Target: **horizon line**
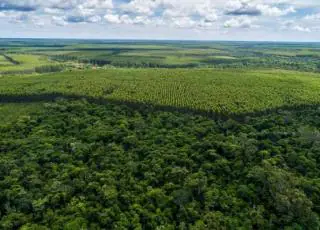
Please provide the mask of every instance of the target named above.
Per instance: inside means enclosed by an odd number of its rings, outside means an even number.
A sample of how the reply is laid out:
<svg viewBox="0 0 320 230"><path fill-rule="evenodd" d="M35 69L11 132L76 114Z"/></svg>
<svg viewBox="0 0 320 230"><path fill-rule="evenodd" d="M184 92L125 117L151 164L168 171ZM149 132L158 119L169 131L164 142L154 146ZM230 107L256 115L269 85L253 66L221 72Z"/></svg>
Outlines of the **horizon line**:
<svg viewBox="0 0 320 230"><path fill-rule="evenodd" d="M303 41L281 40L223 40L195 39L157 39L135 38L78 38L64 37L66 38L60 37L0 37L1 40L17 39L18 40L28 39L35 40L39 39L46 40L80 40L107 41L155 41L159 42L163 41L163 42L167 41L184 42L259 42L280 43L320 43L320 41Z"/></svg>

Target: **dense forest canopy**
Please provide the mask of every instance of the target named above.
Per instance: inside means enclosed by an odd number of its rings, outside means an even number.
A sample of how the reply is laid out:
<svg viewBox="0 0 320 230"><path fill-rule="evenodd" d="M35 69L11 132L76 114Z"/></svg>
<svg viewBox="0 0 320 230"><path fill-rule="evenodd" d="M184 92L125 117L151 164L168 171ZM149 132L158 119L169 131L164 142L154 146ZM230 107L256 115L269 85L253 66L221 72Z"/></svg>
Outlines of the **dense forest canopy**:
<svg viewBox="0 0 320 230"><path fill-rule="evenodd" d="M59 100L51 103L46 103L44 109L0 126L0 229L7 229L130 229L315 229L319 229L320 197L320 110L314 107L306 108L302 110L286 110L259 117L248 117L243 121L211 119L202 116L171 112L165 112L152 109L137 109L113 104L99 105L89 103L84 100L78 101Z"/></svg>

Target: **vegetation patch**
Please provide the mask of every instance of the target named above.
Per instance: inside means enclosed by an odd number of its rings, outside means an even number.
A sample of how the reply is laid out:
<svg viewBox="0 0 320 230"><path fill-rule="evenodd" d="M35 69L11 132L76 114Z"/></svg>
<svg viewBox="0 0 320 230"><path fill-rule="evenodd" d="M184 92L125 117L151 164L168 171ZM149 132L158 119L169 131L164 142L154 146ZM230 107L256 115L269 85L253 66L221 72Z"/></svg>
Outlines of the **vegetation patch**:
<svg viewBox="0 0 320 230"><path fill-rule="evenodd" d="M0 148L1 152L0 165L0 214L0 229L62 229L114 229L315 229L319 229L320 177L319 159L320 133L320 110L309 109L284 112L280 114L274 113L257 118L250 118L244 123L233 121L211 120L201 116L195 116L149 110L136 110L125 106L107 105L100 106L81 101L68 102L64 100L45 104L45 108L29 116L21 116L15 121L0 126Z"/></svg>
<svg viewBox="0 0 320 230"><path fill-rule="evenodd" d="M35 95L40 100L42 95L59 95L84 97L102 100L109 100L127 103L135 103L145 105L164 106L189 110L201 111L208 114L212 113L231 116L252 113L257 113L285 107L300 107L306 105L316 105L320 103L320 81L319 74L277 70L251 71L216 70L212 69L109 69L105 70L97 70L70 72L22 77L18 76L4 77L0 78L0 100L19 98Z"/></svg>
<svg viewBox="0 0 320 230"><path fill-rule="evenodd" d="M6 58L12 60L12 65L4 66L0 66L0 73L7 73L5 74L12 73L22 73L27 72L25 73L30 73L34 72L35 67L43 66L44 65L48 65L52 63L54 63L47 58L48 57L35 55L27 54L6 54Z"/></svg>

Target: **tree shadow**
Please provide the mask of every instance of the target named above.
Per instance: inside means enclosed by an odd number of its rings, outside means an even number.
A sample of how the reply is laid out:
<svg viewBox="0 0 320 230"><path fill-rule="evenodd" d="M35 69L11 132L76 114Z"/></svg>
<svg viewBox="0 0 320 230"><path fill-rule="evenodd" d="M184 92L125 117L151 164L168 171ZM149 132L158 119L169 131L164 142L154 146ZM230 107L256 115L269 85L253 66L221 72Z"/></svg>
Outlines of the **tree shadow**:
<svg viewBox="0 0 320 230"><path fill-rule="evenodd" d="M161 105L157 104L136 102L132 101L92 97L88 96L71 94L53 93L41 93L43 94L20 95L0 94L0 103L23 103L46 102L53 102L60 98L70 100L85 100L91 103L102 105L110 104L117 105L125 105L131 108L141 111L158 111L177 112L208 117L212 119L219 119L226 120L231 119L239 121L245 121L249 117L256 117L269 114L280 113L284 111L296 111L306 109L319 109L320 103L316 104L305 104L290 106L286 105L274 108L244 113L218 113L212 110L206 110L194 109L186 107L179 107L167 105Z"/></svg>

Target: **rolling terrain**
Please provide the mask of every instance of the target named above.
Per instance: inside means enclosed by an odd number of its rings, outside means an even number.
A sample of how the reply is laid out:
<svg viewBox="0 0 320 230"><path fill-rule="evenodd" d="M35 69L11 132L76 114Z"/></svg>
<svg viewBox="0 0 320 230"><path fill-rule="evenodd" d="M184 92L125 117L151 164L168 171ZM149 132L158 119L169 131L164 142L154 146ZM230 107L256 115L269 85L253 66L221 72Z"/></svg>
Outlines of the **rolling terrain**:
<svg viewBox="0 0 320 230"><path fill-rule="evenodd" d="M318 230L320 226L320 69L319 55L320 47L318 43L218 42L134 41L15 39L0 39L0 229L9 230L76 230L81 229L184 230L275 229Z"/></svg>

